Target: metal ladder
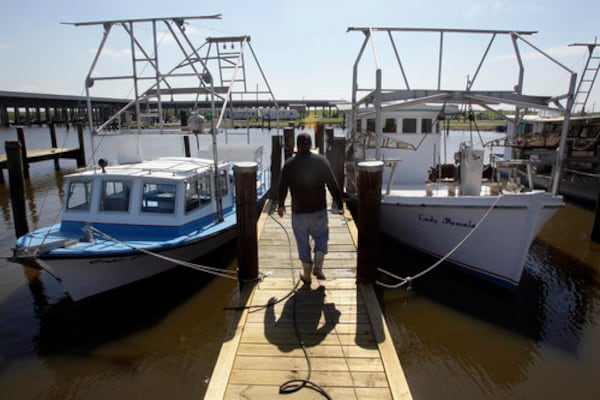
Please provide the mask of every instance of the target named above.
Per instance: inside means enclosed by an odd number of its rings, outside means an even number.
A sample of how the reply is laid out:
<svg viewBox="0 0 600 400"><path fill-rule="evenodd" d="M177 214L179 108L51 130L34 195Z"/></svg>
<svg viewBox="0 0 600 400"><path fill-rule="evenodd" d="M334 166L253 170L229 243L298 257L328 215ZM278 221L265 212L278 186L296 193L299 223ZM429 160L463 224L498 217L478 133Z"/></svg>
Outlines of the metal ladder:
<svg viewBox="0 0 600 400"><path fill-rule="evenodd" d="M572 112L574 114L583 114L592 89L600 69L600 56L596 50L600 44L595 43L584 44L586 43L576 43L569 46L586 46L588 49L588 57L582 72L575 95L575 99Z"/></svg>
<svg viewBox="0 0 600 400"><path fill-rule="evenodd" d="M251 39L247 36L235 37L207 38L207 42L216 50L216 57L211 57L209 48L206 60L211 60L213 59L218 61L218 66L220 82L221 86L226 87L231 84L235 85L240 84L243 86L242 92L246 92L246 78L243 52L245 44ZM237 77L237 73L241 73L241 77Z"/></svg>

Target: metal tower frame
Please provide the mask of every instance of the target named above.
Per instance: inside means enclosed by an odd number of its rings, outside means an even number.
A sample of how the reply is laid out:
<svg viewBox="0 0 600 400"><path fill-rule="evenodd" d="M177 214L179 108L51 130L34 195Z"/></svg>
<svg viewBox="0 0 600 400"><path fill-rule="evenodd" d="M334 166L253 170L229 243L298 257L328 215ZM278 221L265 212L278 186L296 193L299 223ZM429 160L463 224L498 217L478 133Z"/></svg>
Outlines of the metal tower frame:
<svg viewBox="0 0 600 400"><path fill-rule="evenodd" d="M543 109L557 111L564 115L561 133L560 148L555 170L557 174L552 181L552 193L557 193L566 154L564 150L573 106L577 74L528 41L525 37L538 32L532 31L460 29L417 28L403 27L394 28L388 27L348 27L347 32L363 32L364 38L353 67L351 126L350 139L355 140L358 134L356 124L361 107L371 104L375 110L375 135L382 135L381 111L399 109L425 103L478 105L499 115L515 125L519 124L528 109ZM431 33L438 37L437 86L433 88L414 90L410 86L393 36L408 32ZM487 46L481 55L479 62L464 90L445 89L442 80L442 72L444 57L444 38L449 35L475 35L490 37ZM521 49L522 43L570 75L570 81L566 93L553 97L528 95L523 92L525 72ZM518 70L516 85L508 89L490 90L473 90L474 84L494 42L498 37L508 37L511 41ZM382 72L374 36L386 36L394 53L399 72L406 86L406 89L382 89ZM374 57L375 77L375 87L370 87L358 82L358 68L368 43L372 48ZM511 118L496 111L490 106L500 104L507 104L515 107L515 118ZM379 141L377 141L377 157L380 153Z"/></svg>
<svg viewBox="0 0 600 400"><path fill-rule="evenodd" d="M255 53L250 44L250 36L209 38L197 48L186 33L186 21L204 19L221 19L221 13L217 15L178 17L134 19L86 22L64 23L75 26L86 26L101 25L104 30L102 38L85 81L86 94L88 103L88 121L91 131L96 134L101 134L125 112L135 108L137 134L142 132L144 118L151 117L158 121L157 133L189 133L186 128L180 129L168 128L164 126L162 107L164 101L172 102L185 97L195 96L196 102L201 95L211 96L211 130L219 129L226 108L235 95L251 94L256 95L268 94L277 108L277 102ZM133 87L133 99L120 110L98 126L94 128L90 90L97 81L123 80L131 82ZM131 72L118 75L102 75L95 71L108 39L114 28L122 28L129 38L131 53ZM247 46L250 51L268 91L248 91L244 52ZM167 34L181 54L181 61L167 72L163 71L160 44L165 38ZM137 31L147 30L147 25L151 25L152 37L151 45L144 45L137 35ZM219 44L237 44L236 52L220 51ZM167 27L164 37L158 38L158 25ZM156 111L144 112L142 105L152 103ZM224 102L222 109L217 113L215 102L216 98ZM141 64L152 69L151 74L138 67ZM212 54L212 49L217 49L217 55ZM144 129L144 133L150 133L150 129ZM230 70L234 71L232 75L225 72ZM237 77L238 71L242 72L241 77ZM211 64L217 60L216 68Z"/></svg>
<svg viewBox="0 0 600 400"><path fill-rule="evenodd" d="M594 43L574 43L569 46L585 46L588 50L588 57L582 71L578 86L575 94L575 98L573 108L573 114L584 114L588 99L600 69L600 55L597 55L596 49L600 46L595 39Z"/></svg>

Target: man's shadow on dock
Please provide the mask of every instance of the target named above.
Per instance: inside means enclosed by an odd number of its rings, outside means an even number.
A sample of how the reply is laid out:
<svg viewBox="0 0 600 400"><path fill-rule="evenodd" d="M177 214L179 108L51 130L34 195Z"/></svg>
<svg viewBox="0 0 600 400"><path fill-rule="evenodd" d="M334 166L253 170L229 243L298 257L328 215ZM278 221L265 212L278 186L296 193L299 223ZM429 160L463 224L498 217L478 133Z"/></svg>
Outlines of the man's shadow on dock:
<svg viewBox="0 0 600 400"><path fill-rule="evenodd" d="M322 342L338 323L341 313L336 307L334 303L325 303L325 286L320 286L315 290L298 290L285 303L279 319L276 319L274 303L266 308L264 320L264 330L265 336L269 342L275 344L283 352L290 352L295 349L300 348L302 343L305 347L315 346Z"/></svg>

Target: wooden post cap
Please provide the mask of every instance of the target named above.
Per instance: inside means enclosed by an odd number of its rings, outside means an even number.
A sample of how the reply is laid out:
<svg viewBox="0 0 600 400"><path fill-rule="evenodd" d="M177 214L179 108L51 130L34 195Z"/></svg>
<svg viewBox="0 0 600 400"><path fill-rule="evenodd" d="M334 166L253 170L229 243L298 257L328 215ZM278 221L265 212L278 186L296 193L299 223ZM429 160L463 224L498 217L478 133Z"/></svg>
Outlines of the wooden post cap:
<svg viewBox="0 0 600 400"><path fill-rule="evenodd" d="M378 172L382 170L383 168L383 162L381 161L363 161L358 164L358 167L359 171L372 172Z"/></svg>
<svg viewBox="0 0 600 400"><path fill-rule="evenodd" d="M257 170L258 164L255 162L235 162L233 166L234 172L244 173L245 172L252 172L256 170Z"/></svg>

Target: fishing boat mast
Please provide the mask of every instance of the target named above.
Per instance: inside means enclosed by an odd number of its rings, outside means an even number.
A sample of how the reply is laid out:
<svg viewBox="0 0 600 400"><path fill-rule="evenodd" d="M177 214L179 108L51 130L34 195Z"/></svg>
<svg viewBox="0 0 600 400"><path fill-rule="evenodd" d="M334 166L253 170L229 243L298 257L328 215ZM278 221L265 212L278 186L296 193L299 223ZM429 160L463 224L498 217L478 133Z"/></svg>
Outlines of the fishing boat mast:
<svg viewBox="0 0 600 400"><path fill-rule="evenodd" d="M88 114L87 118L92 140L92 161L96 165L96 147L94 143L94 135L111 134L110 127L117 124L120 133L142 134L167 133L188 135L205 133L203 127L203 117L194 113L188 120L187 126L176 127L167 127L163 118L163 101L173 102L177 99L189 100L195 98L196 106L201 95L210 96L210 129L214 166L214 187L219 221L223 220L222 200L219 185L217 135L228 105L234 95L242 96L246 93L259 93L247 89L244 59L244 48L250 48L252 56L268 89L260 94L268 94L274 105L278 108L277 102L263 71L251 46L249 36L209 38L200 46L196 46L190 39L186 31L187 21L221 19L221 14L216 15L157 18L149 18L67 23L74 26L103 26L103 35L85 81ZM97 81L123 80L132 82L133 90L133 99L106 120L96 123L90 90ZM97 72L97 66L113 28L121 28L130 44L131 58L131 72L123 74L102 75ZM168 35L182 56L182 60L165 73L165 55L160 59L159 45ZM135 126L123 129L121 125L121 116L130 110L134 110ZM219 52L219 44L237 46L237 52ZM144 118L150 118L157 123L157 128L152 129L144 126ZM216 106L217 97L224 105L218 113ZM164 33L159 37L157 26L167 27ZM147 40L148 24L151 25L151 40ZM143 104L154 109L145 113L142 109ZM227 75L224 71L234 69L233 76ZM206 53L201 56L200 51L208 44ZM209 65L213 66L216 61L215 72L211 72ZM217 49L218 55L211 54L212 49ZM239 70L242 74L241 78L236 76ZM150 67L151 72L144 71ZM236 89L241 85L242 89Z"/></svg>
<svg viewBox="0 0 600 400"><path fill-rule="evenodd" d="M352 143L356 144L359 136L357 122L362 112L371 104L376 110L375 133L377 139L377 157L380 156L379 146L382 133L381 112L401 109L420 104L431 103L439 104L443 107L448 104L477 105L498 115L517 127L528 109L543 109L557 111L563 114L564 120L562 127L559 151L557 155L552 184L552 193L557 194L566 155L566 139L576 91L577 74L531 43L525 38L538 32L534 31L472 29L417 28L405 27L349 27L346 32L362 32L364 38L353 67L352 102L349 137ZM407 33L416 34L428 34L438 39L437 86L429 89L411 89L394 36ZM450 35L476 35L490 38L474 72L470 74L465 90L448 89L442 80L444 61L444 39ZM523 92L525 73L521 49L525 45L570 75L570 79L566 93L556 96L546 96L528 95ZM511 41L517 66L517 83L509 89L485 90L475 90L474 87L494 41L500 37L508 37ZM401 89L382 89L382 68L375 41L375 36L387 38L394 54L394 58L405 87ZM365 49L370 42L373 51L375 74L375 87L369 87L364 84L359 85L359 68ZM491 106L501 104L515 106L515 118L507 117ZM348 171L354 171L355 157L360 157L360 151L349 154ZM354 185L350 184L347 191L352 191Z"/></svg>

